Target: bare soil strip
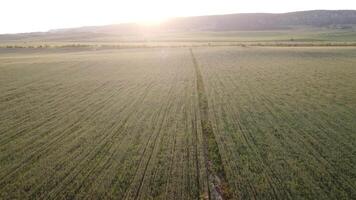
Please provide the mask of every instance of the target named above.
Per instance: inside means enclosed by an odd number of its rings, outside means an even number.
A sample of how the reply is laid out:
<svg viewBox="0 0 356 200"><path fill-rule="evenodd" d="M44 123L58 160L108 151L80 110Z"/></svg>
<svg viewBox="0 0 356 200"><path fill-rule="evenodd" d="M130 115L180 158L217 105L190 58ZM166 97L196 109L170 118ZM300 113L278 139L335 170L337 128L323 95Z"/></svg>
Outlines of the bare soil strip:
<svg viewBox="0 0 356 200"><path fill-rule="evenodd" d="M196 74L197 87L198 99L200 114L203 139L204 145L203 143L205 162L207 171L208 193L208 199L216 199L220 200L227 199L231 199L231 197L227 180L217 142L216 141L211 122L209 118L209 109L208 100L205 89L204 84L203 78L200 70L199 65L195 57L192 48L190 51Z"/></svg>

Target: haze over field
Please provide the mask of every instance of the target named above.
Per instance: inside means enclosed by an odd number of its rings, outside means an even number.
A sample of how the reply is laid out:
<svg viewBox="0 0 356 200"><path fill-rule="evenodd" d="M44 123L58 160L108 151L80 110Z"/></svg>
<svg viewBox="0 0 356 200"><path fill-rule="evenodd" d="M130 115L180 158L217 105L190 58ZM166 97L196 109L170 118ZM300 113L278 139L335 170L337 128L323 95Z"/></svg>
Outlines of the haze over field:
<svg viewBox="0 0 356 200"><path fill-rule="evenodd" d="M154 23L163 21L171 17L197 16L223 14L236 13L280 13L296 11L322 9L335 10L356 9L356 2L348 0L330 1L315 0L311 1L306 0L294 1L271 0L267 2L262 2L258 0L252 0L248 1L236 0L205 1L201 0L193 1L186 0L174 1L155 0L149 1L142 1L136 0L126 1L104 0L93 0L89 1L83 0L78 0L74 1L68 0L55 1L39 0L26 1L20 0L1 0L0 25L0 33L9 33L28 32L47 31L53 29L86 26L113 24L132 22Z"/></svg>
<svg viewBox="0 0 356 200"><path fill-rule="evenodd" d="M314 45L333 45L352 46L356 41L356 11L352 10L315 10L311 11L302 11L278 14L262 13L254 13L217 15L173 18L158 24L148 26L143 24L135 23L128 23L112 25L82 27L63 29L53 29L48 32L38 33L12 34L0 35L0 46L11 47L50 47L73 46L91 47L95 48L104 46L107 47L140 47L171 46L242 45L279 45Z"/></svg>

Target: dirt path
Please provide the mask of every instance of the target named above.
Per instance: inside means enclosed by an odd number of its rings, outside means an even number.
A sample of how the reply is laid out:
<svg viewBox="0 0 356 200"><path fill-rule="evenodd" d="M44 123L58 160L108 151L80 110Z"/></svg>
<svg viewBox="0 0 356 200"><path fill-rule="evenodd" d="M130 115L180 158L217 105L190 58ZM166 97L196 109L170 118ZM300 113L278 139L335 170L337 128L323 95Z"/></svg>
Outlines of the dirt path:
<svg viewBox="0 0 356 200"><path fill-rule="evenodd" d="M197 88L199 108L201 120L201 127L202 127L204 155L207 172L207 181L209 185L208 190L208 199L216 200L231 199L231 197L227 180L217 142L216 141L211 122L209 118L209 108L207 95L205 90L203 78L200 70L199 65L195 57L192 48L190 51L196 74Z"/></svg>

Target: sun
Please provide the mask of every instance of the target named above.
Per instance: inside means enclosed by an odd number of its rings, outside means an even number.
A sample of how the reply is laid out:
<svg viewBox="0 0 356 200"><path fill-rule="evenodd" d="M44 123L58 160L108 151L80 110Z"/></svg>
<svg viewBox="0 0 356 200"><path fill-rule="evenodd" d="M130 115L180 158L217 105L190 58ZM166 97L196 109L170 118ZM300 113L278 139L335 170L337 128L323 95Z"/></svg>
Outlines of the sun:
<svg viewBox="0 0 356 200"><path fill-rule="evenodd" d="M147 13L142 13L137 16L138 20L137 18L136 23L147 26L154 26L159 25L164 22L168 20L170 17L158 12L156 13L149 12Z"/></svg>
<svg viewBox="0 0 356 200"><path fill-rule="evenodd" d="M162 18L154 19L143 20L139 20L135 23L137 23L144 26L155 26L159 25L168 19L163 17Z"/></svg>

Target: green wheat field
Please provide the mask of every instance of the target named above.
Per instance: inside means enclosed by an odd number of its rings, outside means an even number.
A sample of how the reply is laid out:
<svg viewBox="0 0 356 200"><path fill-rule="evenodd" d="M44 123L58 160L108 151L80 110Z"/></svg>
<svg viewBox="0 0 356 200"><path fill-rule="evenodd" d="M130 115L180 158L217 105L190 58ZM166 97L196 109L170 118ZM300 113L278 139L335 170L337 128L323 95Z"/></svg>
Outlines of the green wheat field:
<svg viewBox="0 0 356 200"><path fill-rule="evenodd" d="M0 48L0 199L216 199L220 197L224 199L356 199L356 47L286 47L232 46L202 47L97 49L89 48L38 48Z"/></svg>

